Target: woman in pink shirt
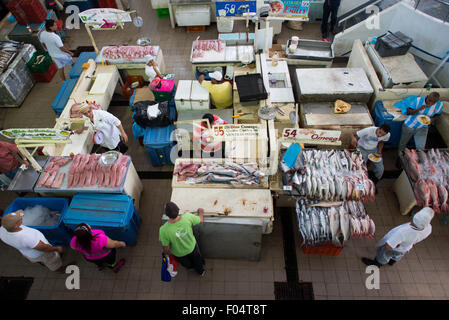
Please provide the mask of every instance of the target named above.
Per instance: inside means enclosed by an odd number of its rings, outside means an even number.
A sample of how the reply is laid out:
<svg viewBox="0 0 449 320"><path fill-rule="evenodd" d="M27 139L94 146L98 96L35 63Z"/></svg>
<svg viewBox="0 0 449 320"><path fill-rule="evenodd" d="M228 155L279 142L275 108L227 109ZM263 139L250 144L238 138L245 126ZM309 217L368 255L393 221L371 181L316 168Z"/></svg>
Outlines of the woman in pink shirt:
<svg viewBox="0 0 449 320"><path fill-rule="evenodd" d="M124 247L126 246L125 242L112 240L101 230L97 229L92 229L87 223L81 223L74 230L75 235L71 240L70 245L73 249L82 253L87 261L97 264L99 270L102 271L105 265L116 273L120 271L120 269L125 263L125 259L116 260L116 248Z"/></svg>

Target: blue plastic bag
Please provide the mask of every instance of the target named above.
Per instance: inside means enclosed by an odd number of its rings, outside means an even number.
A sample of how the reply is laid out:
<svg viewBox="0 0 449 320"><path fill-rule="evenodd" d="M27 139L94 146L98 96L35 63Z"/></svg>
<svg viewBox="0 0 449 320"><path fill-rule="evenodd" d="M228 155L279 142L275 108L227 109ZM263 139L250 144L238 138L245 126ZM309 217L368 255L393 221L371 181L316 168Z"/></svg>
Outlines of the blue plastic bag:
<svg viewBox="0 0 449 320"><path fill-rule="evenodd" d="M168 267L168 262L166 258L165 257L164 253L162 253L162 258L161 275L161 281L168 282L170 282L172 278L170 274L167 269Z"/></svg>

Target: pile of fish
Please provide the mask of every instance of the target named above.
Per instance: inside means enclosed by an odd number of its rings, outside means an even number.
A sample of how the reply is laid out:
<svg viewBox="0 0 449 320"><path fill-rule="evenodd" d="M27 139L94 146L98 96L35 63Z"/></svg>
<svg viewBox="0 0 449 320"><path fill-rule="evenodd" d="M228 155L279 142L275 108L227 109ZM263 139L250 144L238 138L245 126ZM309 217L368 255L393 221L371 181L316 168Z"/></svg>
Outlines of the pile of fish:
<svg viewBox="0 0 449 320"><path fill-rule="evenodd" d="M125 155L121 154L117 160L113 165L104 165L100 164L99 160L101 156L100 154L77 154L73 159L70 169L69 169L67 186L68 188L97 186L107 188L115 188L120 186L125 176L130 157Z"/></svg>
<svg viewBox="0 0 449 320"><path fill-rule="evenodd" d="M56 189L61 188L65 175L65 173L59 173L59 169L69 163L70 159L63 157L52 157L45 167L42 175L38 182L37 187L55 188Z"/></svg>
<svg viewBox="0 0 449 320"><path fill-rule="evenodd" d="M104 49L102 53L105 58L114 60L121 59L129 60L142 59L148 55L152 56L156 56L157 52L157 48L153 46L111 46Z"/></svg>
<svg viewBox="0 0 449 320"><path fill-rule="evenodd" d="M296 210L299 230L303 239L303 245L308 246L314 246L325 245L331 243L336 246L342 246L340 238L345 242L350 238L374 238L375 230L375 225L373 221L367 214L361 201L346 201L342 203L335 203L335 206L327 206L323 207L319 206L318 201L309 201L303 198L297 201L296 206ZM314 204L318 206L310 206Z"/></svg>
<svg viewBox="0 0 449 320"><path fill-rule="evenodd" d="M61 168L69 164L67 179L67 188L84 187L90 187L95 186L107 188L115 188L120 186L125 176L130 157L121 154L117 161L112 165L103 165L99 163L100 154L76 154L73 159L62 157L53 157L45 167L42 175L38 182L37 187L41 187L58 189L62 188L66 173L59 172Z"/></svg>
<svg viewBox="0 0 449 320"><path fill-rule="evenodd" d="M431 149L427 151L419 150L411 150L406 148L404 152L404 160L406 165L406 169L414 183L414 191L417 202L419 206L428 207L432 207L436 213L449 212L448 193L449 195L449 152L436 149Z"/></svg>
<svg viewBox="0 0 449 320"><path fill-rule="evenodd" d="M280 164L283 172L283 181L284 185L288 184L295 188L299 195L318 200L349 200L374 201L375 197L375 185L368 177L366 173L366 168L361 153L351 152L347 150L303 150L300 156L292 168L288 168L282 160Z"/></svg>
<svg viewBox="0 0 449 320"><path fill-rule="evenodd" d="M195 40L193 44L193 51L192 56L193 58L204 57L204 53L208 51L222 52L225 48L225 44L223 41L219 40Z"/></svg>
<svg viewBox="0 0 449 320"><path fill-rule="evenodd" d="M244 163L240 164L230 161L226 161L222 164L214 162L203 163L187 162L180 162L175 169L173 174L177 176L177 181L180 182L184 181L190 184L222 183L241 184L251 185L260 183L265 174L261 171L256 163Z"/></svg>

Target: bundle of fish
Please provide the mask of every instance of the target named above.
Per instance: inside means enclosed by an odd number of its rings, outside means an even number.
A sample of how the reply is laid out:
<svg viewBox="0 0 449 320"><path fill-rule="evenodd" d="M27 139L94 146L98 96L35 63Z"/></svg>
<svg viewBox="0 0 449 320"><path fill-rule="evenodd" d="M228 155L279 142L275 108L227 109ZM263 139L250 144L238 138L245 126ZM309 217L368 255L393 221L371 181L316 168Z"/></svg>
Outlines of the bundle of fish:
<svg viewBox="0 0 449 320"><path fill-rule="evenodd" d="M264 172L260 171L257 163L246 163L240 164L226 160L222 165L215 162L210 162L201 164L193 162L180 162L175 169L174 173L177 177L178 182L184 181L190 184L215 183L245 184L248 185L259 184L264 176Z"/></svg>
<svg viewBox="0 0 449 320"><path fill-rule="evenodd" d="M411 150L406 148L404 152L404 160L406 165L406 169L412 179L415 183L414 188L415 197L419 206L428 207L432 207L436 213L449 212L448 193L449 195L449 152L436 149L430 149L429 151L417 150Z"/></svg>
<svg viewBox="0 0 449 320"><path fill-rule="evenodd" d="M352 152L345 150L304 150L291 170L281 160L281 168L284 173L283 180L284 185L288 184L295 188L299 195L313 199L328 200L349 200L374 201L375 197L375 185L368 177L366 173L367 170L360 153Z"/></svg>
<svg viewBox="0 0 449 320"><path fill-rule="evenodd" d="M310 202L305 199L299 199L296 204L296 210L299 230L303 239L303 245L310 246L324 245L331 243L336 246L342 246L340 239L347 241L350 237L355 238L374 238L375 229L375 225L373 221L367 214L361 201L348 201L336 206L325 207L315 206L309 206L315 204L319 201Z"/></svg>

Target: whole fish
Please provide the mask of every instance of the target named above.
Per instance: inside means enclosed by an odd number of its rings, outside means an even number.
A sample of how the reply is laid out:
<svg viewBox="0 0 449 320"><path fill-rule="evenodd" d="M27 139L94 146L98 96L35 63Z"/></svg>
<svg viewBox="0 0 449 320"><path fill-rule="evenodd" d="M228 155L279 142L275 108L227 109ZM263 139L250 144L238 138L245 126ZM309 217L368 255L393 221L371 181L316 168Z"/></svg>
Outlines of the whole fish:
<svg viewBox="0 0 449 320"><path fill-rule="evenodd" d="M374 238L375 232L375 226L374 222L370 217L369 219L369 236L370 238Z"/></svg>
<svg viewBox="0 0 449 320"><path fill-rule="evenodd" d="M326 177L322 176L324 177L321 177L322 189L321 198L324 199L329 200L329 184Z"/></svg>
<svg viewBox="0 0 449 320"><path fill-rule="evenodd" d="M418 150L417 152L418 154L419 162L425 165L427 165L428 161L428 158L426 154L423 150Z"/></svg>
<svg viewBox="0 0 449 320"><path fill-rule="evenodd" d="M334 178L333 180L334 175L330 175L327 177L329 184L329 200L331 200L335 198L336 191L335 188L335 183Z"/></svg>
<svg viewBox="0 0 449 320"><path fill-rule="evenodd" d="M441 207L441 209L443 212L447 212L449 211L448 196L448 192L447 190L443 185L439 184L438 186L438 190Z"/></svg>
<svg viewBox="0 0 449 320"><path fill-rule="evenodd" d="M345 199L350 200L351 200L351 199L353 195L353 191L355 187L351 181L350 181L348 177L346 180L347 186L347 198Z"/></svg>
<svg viewBox="0 0 449 320"><path fill-rule="evenodd" d="M247 173L247 171L240 165L236 163L229 161L225 161L224 164L224 166L229 168L235 171L238 171L243 173Z"/></svg>
<svg viewBox="0 0 449 320"><path fill-rule="evenodd" d="M306 178L306 186L307 194L310 195L312 194L312 183L310 175L307 175Z"/></svg>
<svg viewBox="0 0 449 320"><path fill-rule="evenodd" d="M429 207L430 205L431 196L430 193L430 189L426 182L422 179L421 179L416 182L415 187L415 194L417 202L419 206Z"/></svg>
<svg viewBox="0 0 449 320"><path fill-rule="evenodd" d="M437 213L441 213L441 211L439 205L438 193L438 189L434 181L430 178L427 181L427 185L429 186L431 198L432 198L432 206L435 212Z"/></svg>
<svg viewBox="0 0 449 320"><path fill-rule="evenodd" d="M344 209L342 205L339 209L340 221L340 225L341 231L343 235L344 239L344 241L347 241L349 238L349 231L350 233L349 226L349 219L348 214Z"/></svg>
<svg viewBox="0 0 449 320"><path fill-rule="evenodd" d="M213 183L228 183L232 181L238 181L236 178L227 176L223 176L214 174L209 174L208 177L207 181Z"/></svg>
<svg viewBox="0 0 449 320"><path fill-rule="evenodd" d="M322 227L322 238L324 242L327 238L328 230L327 231L328 225L325 216L324 210L320 210L319 212L320 216L320 224Z"/></svg>
<svg viewBox="0 0 449 320"><path fill-rule="evenodd" d="M292 176L292 178L291 183L296 186L299 186L300 185L300 181L298 176L296 171Z"/></svg>
<svg viewBox="0 0 449 320"><path fill-rule="evenodd" d="M339 214L336 208L335 207L331 207L328 212L329 216L330 232L331 230L332 243L337 246L341 246L341 244L339 240L338 239L338 234L340 227L340 219Z"/></svg>

